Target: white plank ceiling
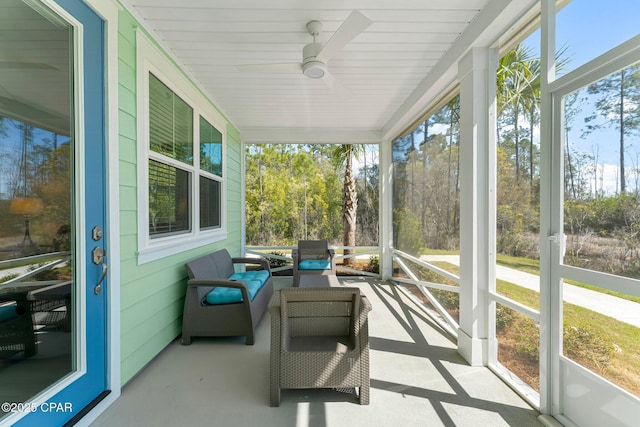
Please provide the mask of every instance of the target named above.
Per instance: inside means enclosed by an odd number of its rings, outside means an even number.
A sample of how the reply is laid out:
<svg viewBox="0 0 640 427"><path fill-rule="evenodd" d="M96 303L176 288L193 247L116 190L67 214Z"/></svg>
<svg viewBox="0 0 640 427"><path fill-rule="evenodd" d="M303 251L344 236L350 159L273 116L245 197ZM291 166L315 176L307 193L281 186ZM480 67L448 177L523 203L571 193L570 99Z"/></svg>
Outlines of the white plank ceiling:
<svg viewBox="0 0 640 427"><path fill-rule="evenodd" d="M510 1L470 0L183 0L123 0L124 4L160 39L162 44L204 89L228 118L240 129L245 141L295 140L323 140L351 138L357 140L380 139L385 126L404 108L412 95L484 9L490 2L506 4ZM373 23L328 62L328 70L348 90L347 94L336 93L321 81L307 78L300 72L259 72L239 71L238 65L301 62L303 46L313 40L304 27L309 20L320 20L324 26L317 42L325 43L354 9L358 10Z"/></svg>
<svg viewBox="0 0 640 427"><path fill-rule="evenodd" d="M455 77L457 61L475 42L491 40L514 24L516 18L536 0L171 0L119 0L128 9L211 98L224 115L239 129L245 142L376 142L394 137L419 115L438 92ZM320 20L324 28L316 41L325 44L354 10L359 11L373 23L328 60L328 70L346 90L342 92L333 91L322 80L305 77L300 70L285 72L258 72L238 69L241 65L302 62L302 48L313 40L305 28L307 21ZM49 64L57 70L65 70L65 64L53 64L53 50L29 51L30 42L40 37L39 46L56 48L65 41L52 39L51 32L34 31L27 20L20 18L25 9L22 0L1 0L0 5L0 61L12 62L12 58ZM47 70L12 68L10 63L0 67L0 96L8 97L12 89L12 73L33 73L33 91Z"/></svg>

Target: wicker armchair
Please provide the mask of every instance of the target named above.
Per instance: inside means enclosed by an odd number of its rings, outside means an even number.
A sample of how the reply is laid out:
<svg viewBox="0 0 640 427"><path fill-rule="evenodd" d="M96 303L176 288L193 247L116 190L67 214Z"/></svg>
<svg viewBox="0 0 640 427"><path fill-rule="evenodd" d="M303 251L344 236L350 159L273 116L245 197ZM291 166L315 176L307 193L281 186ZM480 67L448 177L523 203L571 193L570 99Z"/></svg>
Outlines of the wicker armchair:
<svg viewBox="0 0 640 427"><path fill-rule="evenodd" d="M299 240L297 248L293 249L292 253L293 263L293 287L299 286L300 274L332 275L336 275L336 268L335 251L329 248L327 240Z"/></svg>
<svg viewBox="0 0 640 427"><path fill-rule="evenodd" d="M24 351L25 359L36 354L36 342L33 327L32 319L31 304L25 300L18 303L16 302L0 305L0 359L9 358L20 351Z"/></svg>
<svg viewBox="0 0 640 427"><path fill-rule="evenodd" d="M372 309L366 297L362 297L358 288L287 288L273 295L269 306L271 321L270 390L270 406L280 406L281 389L330 388L359 388L359 402L363 405L369 404L369 391L370 387L369 366L368 312Z"/></svg>

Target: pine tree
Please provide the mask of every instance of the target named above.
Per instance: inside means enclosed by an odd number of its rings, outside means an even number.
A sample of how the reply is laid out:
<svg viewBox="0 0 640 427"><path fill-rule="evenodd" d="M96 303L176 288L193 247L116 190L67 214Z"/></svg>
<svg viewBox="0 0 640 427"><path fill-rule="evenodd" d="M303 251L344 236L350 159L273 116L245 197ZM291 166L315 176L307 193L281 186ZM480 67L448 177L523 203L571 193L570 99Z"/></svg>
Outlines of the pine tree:
<svg viewBox="0 0 640 427"><path fill-rule="evenodd" d="M588 86L587 93L598 96L595 102L596 113L585 118L586 128L586 134L608 127L613 127L618 131L619 139L619 165L620 193L624 193L626 189L625 170L625 138L633 134L638 134L640 130L640 64L624 69Z"/></svg>

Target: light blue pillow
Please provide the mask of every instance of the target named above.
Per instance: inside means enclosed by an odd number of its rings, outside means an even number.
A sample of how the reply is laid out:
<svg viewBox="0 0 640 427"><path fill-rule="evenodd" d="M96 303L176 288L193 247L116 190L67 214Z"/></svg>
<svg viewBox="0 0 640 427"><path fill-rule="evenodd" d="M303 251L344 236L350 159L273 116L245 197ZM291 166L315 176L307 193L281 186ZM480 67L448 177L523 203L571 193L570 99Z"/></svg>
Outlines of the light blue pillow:
<svg viewBox="0 0 640 427"><path fill-rule="evenodd" d="M253 300L255 296L261 288L266 282L269 277L269 272L266 270L259 270L255 271L251 271L235 273L229 277L229 280L239 281L243 281L247 284L250 300ZM209 292L205 298L206 303L210 305L236 303L242 302L242 294L241 290L236 288L217 287Z"/></svg>
<svg viewBox="0 0 640 427"><path fill-rule="evenodd" d="M298 266L299 270L331 270L331 262L327 260L302 260Z"/></svg>
<svg viewBox="0 0 640 427"><path fill-rule="evenodd" d="M17 317L16 309L16 305L15 303L0 307L0 322L2 322Z"/></svg>

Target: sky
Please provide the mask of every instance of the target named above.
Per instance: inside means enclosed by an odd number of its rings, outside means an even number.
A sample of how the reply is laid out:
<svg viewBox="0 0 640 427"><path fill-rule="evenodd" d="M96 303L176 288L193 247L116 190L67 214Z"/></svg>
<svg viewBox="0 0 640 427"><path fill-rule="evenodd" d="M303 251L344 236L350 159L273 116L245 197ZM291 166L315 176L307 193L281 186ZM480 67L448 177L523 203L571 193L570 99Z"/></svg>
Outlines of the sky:
<svg viewBox="0 0 640 427"><path fill-rule="evenodd" d="M567 53L570 59L569 65L559 72L559 76L571 71L640 33L640 0L574 0L557 13L556 36L556 49L567 45ZM595 185L607 193L612 194L616 192L619 179L619 137L614 127L587 135L583 133L585 117L594 113L593 96L585 102L581 103L581 111L573 122L569 139L575 150L590 155L597 155L599 164L598 171L599 176L594 178ZM640 156L640 134L625 140L626 171L627 183L630 189L634 189L637 175L631 172L629 168L637 169ZM523 43L539 53L539 31L536 31ZM587 96L586 91L582 91L581 95Z"/></svg>

